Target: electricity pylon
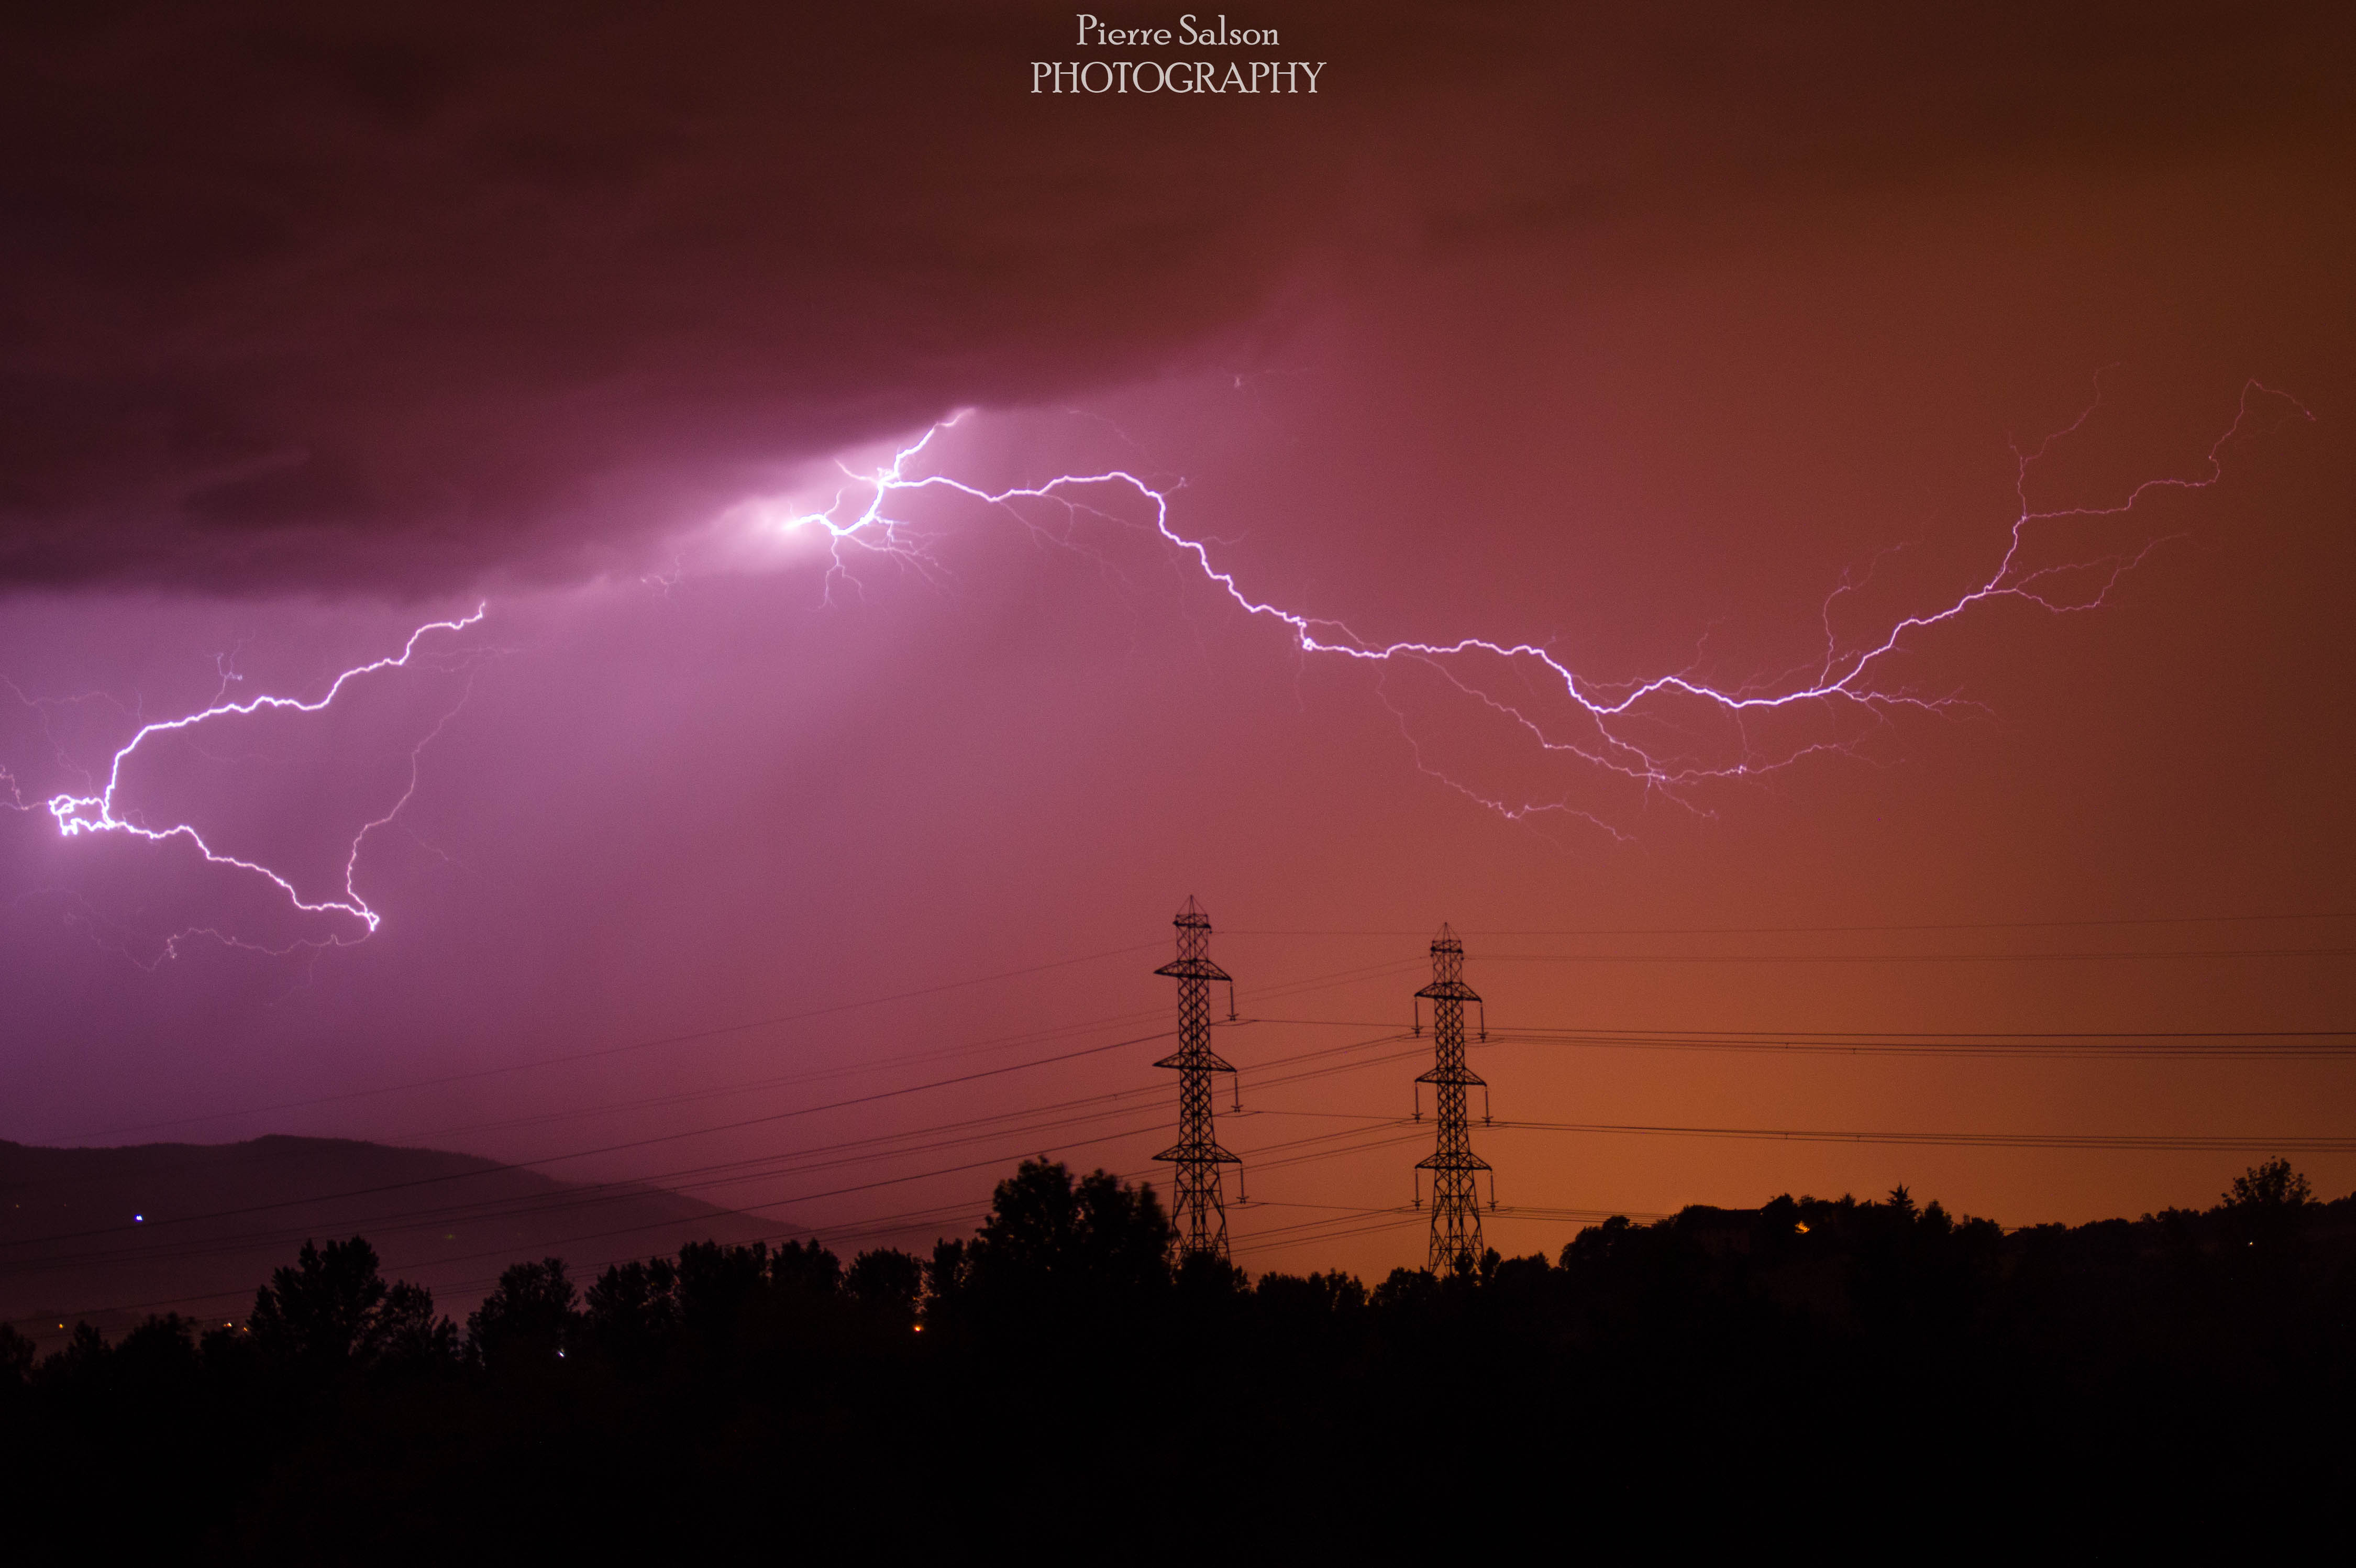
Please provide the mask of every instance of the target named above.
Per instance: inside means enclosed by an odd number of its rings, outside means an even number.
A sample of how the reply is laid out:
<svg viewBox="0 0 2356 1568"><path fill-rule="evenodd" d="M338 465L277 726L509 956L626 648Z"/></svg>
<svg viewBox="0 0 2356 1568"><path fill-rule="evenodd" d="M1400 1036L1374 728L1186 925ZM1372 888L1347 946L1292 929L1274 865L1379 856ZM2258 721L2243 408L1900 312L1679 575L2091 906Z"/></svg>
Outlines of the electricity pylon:
<svg viewBox="0 0 2356 1568"><path fill-rule="evenodd" d="M1470 1148L1466 1088L1486 1082L1466 1067L1463 1004L1482 1000L1462 980L1463 947L1445 923L1430 947L1433 982L1415 994L1434 1001L1435 1065L1416 1080L1435 1085L1438 1139L1435 1153L1418 1163L1417 1169L1432 1171L1432 1209L1428 1267L1438 1275L1477 1265L1483 1249L1476 1173L1491 1167Z"/></svg>
<svg viewBox="0 0 2356 1568"><path fill-rule="evenodd" d="M1212 925L1191 895L1176 917L1177 959L1154 972L1178 979L1178 1049L1153 1065L1180 1072L1179 1141L1153 1158L1173 1163L1173 1212L1181 1257L1205 1252L1224 1260L1228 1254L1220 1165L1241 1161L1216 1143L1213 1122L1211 1074L1237 1070L1211 1050L1208 987L1213 980L1229 983L1232 1018L1232 978L1209 960L1207 949Z"/></svg>

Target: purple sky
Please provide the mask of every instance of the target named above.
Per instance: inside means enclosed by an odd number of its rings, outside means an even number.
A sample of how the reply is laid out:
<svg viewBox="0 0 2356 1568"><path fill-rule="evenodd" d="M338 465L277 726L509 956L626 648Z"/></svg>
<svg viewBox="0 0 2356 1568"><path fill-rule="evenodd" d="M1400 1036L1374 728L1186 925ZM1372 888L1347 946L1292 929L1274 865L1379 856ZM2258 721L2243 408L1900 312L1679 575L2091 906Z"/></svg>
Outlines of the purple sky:
<svg viewBox="0 0 2356 1568"><path fill-rule="evenodd" d="M897 9L860 22L406 8L373 16L124 10L9 46L0 461L0 760L27 805L84 782L141 723L264 692L311 698L428 620L488 611L316 714L214 722L136 753L123 800L327 895L357 830L415 791L362 845L354 885L384 924L357 946L252 952L359 933L177 846L59 834L45 811L0 811L0 972L9 975L0 1137L71 1143L328 1132L532 1160L635 1144L544 1169L660 1176L892 1133L924 1148L822 1170L733 1166L700 1195L854 1239L960 1228L999 1167L1040 1150L1142 1171L1167 1105L962 1139L947 1123L1155 1084L1152 1042L845 1109L696 1133L1165 1029L1170 913L1199 895L1252 1025L1220 1047L1244 1065L1254 1265L1382 1267L1421 1251L1412 1228L1288 1242L1280 1229L1405 1199L1405 1144L1282 1165L1280 1143L1388 1136L1414 1069L1395 1062L1255 1090L1271 1061L1377 1036L1404 1021L1430 930L1452 920L1500 1028L1804 1031L2328 1030L2349 1027L2351 327L2345 27L2284 12L1901 25L1867 7L1802 30L1730 6L1649 30L1566 11L1281 8L1288 46L1332 64L1313 102L1034 102L1022 62L1070 54L1061 11ZM1535 640L1595 679L1780 680L1836 636L1947 602L1994 570L2018 505L2015 453L2083 413L2102 405L2029 474L2032 507L2112 506L2145 478L2193 478L2243 409L2215 485L2038 535L2057 560L2159 542L2096 611L2058 616L2003 601L1908 643L1890 684L1981 706L1836 730L1853 750L1670 799L1544 752L1431 667L1308 656L1157 540L1133 496L1077 515L919 498L926 570L761 529L960 407L927 467L991 489L1120 466L1173 494L1172 521L1254 596L1392 639ZM1479 1057L1503 1118L1637 1126L2328 1136L2356 1102L2347 1060L1769 1056L1522 1040ZM2260 1153L1899 1146L1506 1131L1484 1142L1509 1205L1636 1212L1898 1182L2014 1223L2204 1201ZM1570 1219L1499 1217L1501 1244L1559 1246ZM2356 1183L2356 1155L2299 1156L2333 1193ZM904 999L669 1044L643 1043L891 996ZM1778 757L1815 738L1800 719L1755 737ZM1510 822L1474 797L1563 807Z"/></svg>

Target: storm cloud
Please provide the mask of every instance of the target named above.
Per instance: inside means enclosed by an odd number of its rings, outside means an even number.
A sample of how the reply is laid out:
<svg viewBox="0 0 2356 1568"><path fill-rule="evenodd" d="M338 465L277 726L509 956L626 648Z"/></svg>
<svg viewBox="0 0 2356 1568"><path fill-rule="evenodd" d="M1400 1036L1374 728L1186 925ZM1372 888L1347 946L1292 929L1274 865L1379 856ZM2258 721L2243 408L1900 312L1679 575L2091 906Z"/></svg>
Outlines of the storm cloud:
<svg viewBox="0 0 2356 1568"><path fill-rule="evenodd" d="M1245 355L1305 291L1328 297L1384 260L1808 196L1869 202L1892 184L1975 178L1991 165L2164 159L2224 140L2334 141L2346 124L2347 22L2253 8L1821 7L1811 27L1766 23L1750 6L1264 5L1248 20L1281 30L1281 54L1327 61L1315 98L1033 97L1029 61L1073 55L1071 13L1044 6L101 5L11 13L0 48L0 579L25 585L155 584L238 594L303 590L427 593L485 581L576 581L634 562L659 534L711 515L788 464L963 406L1029 403L1225 354Z"/></svg>

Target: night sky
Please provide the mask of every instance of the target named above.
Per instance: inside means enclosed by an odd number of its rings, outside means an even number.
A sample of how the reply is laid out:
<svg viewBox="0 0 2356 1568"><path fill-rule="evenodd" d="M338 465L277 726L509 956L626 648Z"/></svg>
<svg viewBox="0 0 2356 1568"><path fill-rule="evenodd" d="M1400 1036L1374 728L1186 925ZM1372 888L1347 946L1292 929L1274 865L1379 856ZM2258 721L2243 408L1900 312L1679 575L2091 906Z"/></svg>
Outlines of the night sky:
<svg viewBox="0 0 2356 1568"><path fill-rule="evenodd" d="M0 22L0 1137L30 1143L219 1142L274 1131L464 1149L570 1177L646 1176L845 1251L959 1231L1038 1153L1165 1181L1173 912L1194 895L1243 1016L1220 1036L1248 1113L1221 1117L1253 1202L1231 1210L1237 1262L1385 1270L1423 1251L1408 1197L1430 1126L1398 1125L1429 1043L1393 1040L1445 919L1463 935L1494 1038L1474 1047L1499 1122L1476 1129L1505 1251L1557 1249L1582 1219L1783 1192L1874 1194L1903 1183L2020 1225L2206 1203L2245 1165L2284 1152L2320 1194L2356 1186L2356 842L2347 828L2356 383L2348 14L2333 7L1269 5L1233 17L1325 64L1317 93L1287 97L1033 96L1029 62L1074 59L1073 13L1024 6L89 5ZM941 487L892 498L904 528L788 527L955 413L905 471L993 491L1116 468L1168 498L1169 526L1239 591L1362 639L1539 645L1607 696L1670 674L1723 693L1790 693L1908 618L1953 607L1999 570L2025 505L2022 564L2052 607L2002 594L1906 634L1872 672L1873 703L1810 701L1734 725L1707 703L1665 701L1625 731L1677 778L1633 778L1536 660L1347 658L1248 611L1118 483L994 507ZM381 922L305 911L254 872L205 864L187 840L65 834L44 802L99 785L142 724L273 693L316 703L339 671L402 652L316 713L274 711L151 736L124 764L115 810L138 825L187 824L311 903L353 892ZM1870 1133L1869 1141L1690 1135L1665 1129Z"/></svg>

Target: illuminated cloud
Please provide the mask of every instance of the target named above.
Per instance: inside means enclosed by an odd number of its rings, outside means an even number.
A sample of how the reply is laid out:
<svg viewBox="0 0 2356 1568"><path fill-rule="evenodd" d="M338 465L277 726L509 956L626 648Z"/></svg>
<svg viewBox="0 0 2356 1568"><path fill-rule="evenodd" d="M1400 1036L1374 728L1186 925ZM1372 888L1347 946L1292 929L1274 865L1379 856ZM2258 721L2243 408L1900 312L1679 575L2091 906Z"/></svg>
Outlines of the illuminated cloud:
<svg viewBox="0 0 2356 1568"><path fill-rule="evenodd" d="M1027 62L1067 48L1068 14L1056 8L246 5L17 10L0 28L0 579L36 585L147 581L249 594L290 587L418 591L641 569L652 537L709 520L778 466L921 425L955 407L1033 402L1199 360L1386 261L1446 255L1646 217L1804 196L1850 200L2001 163L2117 166L2190 135L2293 134L2339 112L2329 48L2282 49L2288 14L2244 10L2227 34L2134 7L1976 9L1944 19L1860 4L1784 35L1740 5L1618 15L1535 4L1462 13L1411 5L1279 6L1286 45L1331 62L1314 102L1030 102Z"/></svg>

